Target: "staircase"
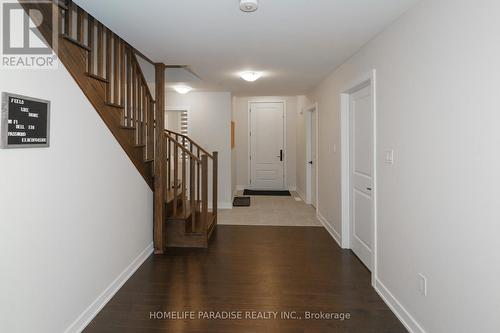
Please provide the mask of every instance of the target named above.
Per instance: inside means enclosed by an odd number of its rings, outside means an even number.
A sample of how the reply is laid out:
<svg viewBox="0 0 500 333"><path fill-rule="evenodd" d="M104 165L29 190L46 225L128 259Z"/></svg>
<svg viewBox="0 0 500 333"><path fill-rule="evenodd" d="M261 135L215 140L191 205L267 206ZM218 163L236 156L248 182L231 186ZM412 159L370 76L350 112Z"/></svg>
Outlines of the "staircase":
<svg viewBox="0 0 500 333"><path fill-rule="evenodd" d="M44 20L39 30L47 41L57 41L57 52L60 63L65 66L149 186L154 192L155 199L154 214L154 237L155 253L162 254L167 247L207 247L217 224L217 152L209 153L188 136L165 130L165 64L153 62L85 11L70 0L55 0L51 5L41 1L21 2L27 14L32 8L40 11L44 18L54 15L57 19L57 30L49 20ZM138 56L155 66L155 95L151 92L138 60ZM209 187L213 190L211 194L212 209L209 210ZM56 38L51 37L57 32Z"/></svg>
<svg viewBox="0 0 500 333"><path fill-rule="evenodd" d="M217 193L218 153L213 151L212 155L187 136L165 129L165 142L167 154L167 183L171 185L167 192L166 198L167 226L167 246L176 247L206 247L217 223ZM209 195L208 191L209 187L208 181L210 177L209 172L209 163L212 167L212 211L208 210Z"/></svg>

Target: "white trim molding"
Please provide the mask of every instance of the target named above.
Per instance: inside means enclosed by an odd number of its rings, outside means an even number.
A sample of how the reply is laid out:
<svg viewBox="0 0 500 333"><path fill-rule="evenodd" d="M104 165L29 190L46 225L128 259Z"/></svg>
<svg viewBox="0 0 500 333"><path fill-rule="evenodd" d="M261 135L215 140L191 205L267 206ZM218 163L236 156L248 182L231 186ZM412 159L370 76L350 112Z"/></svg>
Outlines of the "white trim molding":
<svg viewBox="0 0 500 333"><path fill-rule="evenodd" d="M350 95L364 86L371 86L373 121L373 215L373 219L372 260L372 270L371 274L372 286L375 286L375 281L377 277L377 215L377 194L378 190L377 181L377 167L376 163L377 149L377 127L376 70L374 69L355 80L345 87L340 95L341 107L341 167L341 230L342 248L350 249L350 173L349 156L350 152L349 137L349 125Z"/></svg>
<svg viewBox="0 0 500 333"><path fill-rule="evenodd" d="M302 200L302 202L303 200L305 204L306 202L305 195L302 190L297 187L295 191Z"/></svg>
<svg viewBox="0 0 500 333"><path fill-rule="evenodd" d="M306 180L306 198L305 202L308 204L312 204L312 167L308 163L308 161L312 160L312 135L311 131L312 123L312 112L316 112L316 118L315 125L316 131L315 135L316 147L316 160L314 166L316 176L315 183L315 196L316 202L313 204L317 212L318 210L318 201L319 191L318 187L319 175L319 130L319 115L318 104L316 101L315 103L303 109L302 112L306 112Z"/></svg>
<svg viewBox="0 0 500 333"><path fill-rule="evenodd" d="M231 209L233 208L232 203L228 202L218 202L218 209L224 209L222 210ZM211 203L209 203L208 206L209 209L212 209L213 204Z"/></svg>
<svg viewBox="0 0 500 333"><path fill-rule="evenodd" d="M322 223L325 228L330 234L335 241L336 241L340 248L341 246L342 248L341 242L341 238L340 234L336 231L328 221L321 213L317 212L317 216L318 220Z"/></svg>
<svg viewBox="0 0 500 333"><path fill-rule="evenodd" d="M65 333L82 332L85 328L94 318L125 283L135 272L153 252L154 248L153 243L150 243L125 269L122 273L119 274L116 278L82 313L65 331Z"/></svg>
<svg viewBox="0 0 500 333"><path fill-rule="evenodd" d="M410 333L427 333L423 328L403 306L396 298L378 278L376 278L374 288L379 295L401 322Z"/></svg>

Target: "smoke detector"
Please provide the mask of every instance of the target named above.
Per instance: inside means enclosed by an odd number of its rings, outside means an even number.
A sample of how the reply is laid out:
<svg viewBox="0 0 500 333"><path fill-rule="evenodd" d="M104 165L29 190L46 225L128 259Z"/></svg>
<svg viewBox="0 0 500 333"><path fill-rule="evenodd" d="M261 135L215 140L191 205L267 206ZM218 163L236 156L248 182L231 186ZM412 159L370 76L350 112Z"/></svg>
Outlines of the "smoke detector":
<svg viewBox="0 0 500 333"><path fill-rule="evenodd" d="M258 8L258 0L240 0L240 10L241 10L245 12L253 12L257 10Z"/></svg>

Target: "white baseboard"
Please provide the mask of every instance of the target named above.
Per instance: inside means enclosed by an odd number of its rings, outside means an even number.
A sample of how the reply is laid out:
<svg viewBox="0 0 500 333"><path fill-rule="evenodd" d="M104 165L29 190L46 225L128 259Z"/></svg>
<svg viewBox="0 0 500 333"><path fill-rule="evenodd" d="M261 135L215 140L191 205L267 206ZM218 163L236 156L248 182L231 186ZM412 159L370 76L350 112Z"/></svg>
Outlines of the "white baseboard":
<svg viewBox="0 0 500 333"><path fill-rule="evenodd" d="M85 328L102 309L116 293L135 272L152 253L154 248L153 243L151 243L143 250L121 274L97 297L85 310L65 331L65 333L82 332Z"/></svg>
<svg viewBox="0 0 500 333"><path fill-rule="evenodd" d="M232 209L233 207L232 208L232 203L226 202L219 202L218 205L218 209ZM209 209L212 209L212 204L209 203L208 206Z"/></svg>
<svg viewBox="0 0 500 333"><path fill-rule="evenodd" d="M411 315L402 305L380 280L376 278L374 287L376 291L409 332L412 333L425 333L425 331L422 327Z"/></svg>
<svg viewBox="0 0 500 333"><path fill-rule="evenodd" d="M236 187L236 191L242 191L246 189L250 188L250 185L237 185ZM287 187L285 187L285 189L288 188L289 191L297 191L296 186L289 186Z"/></svg>
<svg viewBox="0 0 500 333"><path fill-rule="evenodd" d="M295 189L297 190L295 190L299 196L304 202L305 203L307 203L305 194L298 188Z"/></svg>
<svg viewBox="0 0 500 333"><path fill-rule="evenodd" d="M422 327L402 305L395 297L379 279L375 277L375 283L374 288L379 295L405 327L410 333L426 333ZM325 217L318 212L317 217L326 229L331 235L340 247L342 248L341 241L341 237L339 233L329 224Z"/></svg>
<svg viewBox="0 0 500 333"><path fill-rule="evenodd" d="M331 235L341 248L342 248L341 242L341 238L339 233L334 229L326 219L325 217L320 214L322 213L317 212L317 216L318 220L322 223L325 228Z"/></svg>

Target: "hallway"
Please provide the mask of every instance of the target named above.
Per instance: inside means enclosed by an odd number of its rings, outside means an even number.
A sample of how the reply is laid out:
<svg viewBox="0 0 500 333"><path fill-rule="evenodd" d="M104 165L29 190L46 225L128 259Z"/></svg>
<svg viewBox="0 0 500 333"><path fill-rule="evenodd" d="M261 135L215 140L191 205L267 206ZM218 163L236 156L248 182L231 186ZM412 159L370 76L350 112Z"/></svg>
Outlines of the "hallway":
<svg viewBox="0 0 500 333"><path fill-rule="evenodd" d="M126 283L90 324L84 332L189 332L193 333L256 332L299 332L303 333L334 332L392 332L407 332L371 286L369 272L351 252L341 250L325 229L314 227L227 226L223 225L219 227L209 250L170 250L166 256L151 256ZM281 312L294 312L303 319L290 320L270 319L214 320L198 319L199 311L242 311L244 317L246 311L276 311L280 317ZM337 312L351 315L349 320L304 320L305 311L314 312ZM150 312L194 311L196 319L150 319Z"/></svg>

